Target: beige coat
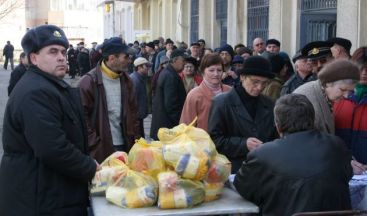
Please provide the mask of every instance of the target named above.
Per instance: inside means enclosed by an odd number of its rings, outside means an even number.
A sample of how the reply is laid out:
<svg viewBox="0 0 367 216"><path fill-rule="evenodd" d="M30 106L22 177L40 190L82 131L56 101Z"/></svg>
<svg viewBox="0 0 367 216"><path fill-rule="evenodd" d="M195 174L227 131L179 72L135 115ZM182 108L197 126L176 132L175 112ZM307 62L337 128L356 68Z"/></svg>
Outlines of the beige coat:
<svg viewBox="0 0 367 216"><path fill-rule="evenodd" d="M190 124L194 120L197 115L198 118L196 123L194 126L204 129L206 132L208 129L208 119L210 108L212 104L212 98L214 97L214 93L206 86L203 81L199 86L191 90L187 96L182 112L180 120L180 123ZM222 91L225 92L229 91L232 87L222 84Z"/></svg>
<svg viewBox="0 0 367 216"><path fill-rule="evenodd" d="M317 81L312 81L305 84L297 88L293 93L301 94L306 96L309 99L313 106L315 110L315 127L321 131L333 134L335 133L335 126L333 114L330 109L326 99L324 95L322 93L321 84L319 80L315 80Z"/></svg>

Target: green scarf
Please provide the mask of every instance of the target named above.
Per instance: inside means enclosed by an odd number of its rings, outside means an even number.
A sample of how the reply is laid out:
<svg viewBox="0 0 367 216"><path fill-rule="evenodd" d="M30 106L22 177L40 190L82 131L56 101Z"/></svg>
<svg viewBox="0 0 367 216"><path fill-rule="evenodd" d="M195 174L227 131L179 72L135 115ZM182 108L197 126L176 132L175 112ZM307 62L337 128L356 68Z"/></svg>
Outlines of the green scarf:
<svg viewBox="0 0 367 216"><path fill-rule="evenodd" d="M357 97L358 101L360 101L363 97L363 96L367 94L367 85L363 85L358 83L355 88L355 94Z"/></svg>

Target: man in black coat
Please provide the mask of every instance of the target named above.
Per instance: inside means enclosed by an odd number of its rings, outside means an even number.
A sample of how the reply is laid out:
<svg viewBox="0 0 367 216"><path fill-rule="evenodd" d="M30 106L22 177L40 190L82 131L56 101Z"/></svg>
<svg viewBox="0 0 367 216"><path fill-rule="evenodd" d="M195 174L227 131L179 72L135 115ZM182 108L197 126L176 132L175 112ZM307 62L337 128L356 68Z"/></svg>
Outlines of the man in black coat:
<svg viewBox="0 0 367 216"><path fill-rule="evenodd" d="M289 94L278 99L274 109L276 126L281 138L265 144L248 154L247 159L238 172L234 180L234 184L238 192L246 199L257 204L260 208L262 215L271 216L289 216L299 212L346 210L351 209L349 189L348 183L352 177L351 156L342 140L335 136L314 129L315 112L311 103L305 96L297 94Z"/></svg>
<svg viewBox="0 0 367 216"><path fill-rule="evenodd" d="M167 128L171 128L179 124L179 122L182 110L186 97L186 92L182 81L178 74L178 73L182 71L185 63L186 54L181 50L175 49L171 54L171 58L170 63L159 75L155 92L153 99L152 110L152 118L150 136L151 138L156 140L158 139L157 134L158 130L163 127Z"/></svg>
<svg viewBox="0 0 367 216"><path fill-rule="evenodd" d="M89 203L88 183L92 180L99 165L87 153L87 135L82 113L82 109L78 89L73 89L62 79L65 75L67 70L66 57L66 50L69 44L64 32L58 27L51 25L43 25L28 31L22 39L22 46L30 61L30 67L15 87L7 103L4 119L2 143L3 141L4 153L1 163L0 170L0 215L4 216L11 215L26 215L30 216L49 215L61 216L68 215L78 216L87 215L87 207Z"/></svg>
<svg viewBox="0 0 367 216"><path fill-rule="evenodd" d="M7 41L7 43L4 48L3 51L3 56L5 56L4 69L7 70L8 62L10 61L12 71L13 69L14 71L14 64L13 60L14 54L14 46L9 42L11 41Z"/></svg>
<svg viewBox="0 0 367 216"><path fill-rule="evenodd" d="M79 70L78 67L77 59L77 55L76 51L73 46L73 45L70 44L69 48L67 52L67 59L69 67L69 77L70 75L71 79L74 79Z"/></svg>
<svg viewBox="0 0 367 216"><path fill-rule="evenodd" d="M18 66L11 72L11 75L8 88L8 96L10 96L10 94L16 84L21 78L25 73L27 69L28 65L28 60L26 55L23 51L20 55L20 62Z"/></svg>

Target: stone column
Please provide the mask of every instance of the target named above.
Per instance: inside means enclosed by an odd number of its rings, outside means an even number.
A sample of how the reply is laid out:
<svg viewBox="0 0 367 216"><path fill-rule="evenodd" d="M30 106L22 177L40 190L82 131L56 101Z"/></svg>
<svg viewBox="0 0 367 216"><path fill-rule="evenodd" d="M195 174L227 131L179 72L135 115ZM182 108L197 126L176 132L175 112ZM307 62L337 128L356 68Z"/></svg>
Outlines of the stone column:
<svg viewBox="0 0 367 216"><path fill-rule="evenodd" d="M367 44L367 34L366 30L367 26L367 1L363 0L357 0L353 1L347 0L338 0L337 7L337 33L336 33L338 37L342 37L348 39L352 42L351 55L353 51L359 47Z"/></svg>

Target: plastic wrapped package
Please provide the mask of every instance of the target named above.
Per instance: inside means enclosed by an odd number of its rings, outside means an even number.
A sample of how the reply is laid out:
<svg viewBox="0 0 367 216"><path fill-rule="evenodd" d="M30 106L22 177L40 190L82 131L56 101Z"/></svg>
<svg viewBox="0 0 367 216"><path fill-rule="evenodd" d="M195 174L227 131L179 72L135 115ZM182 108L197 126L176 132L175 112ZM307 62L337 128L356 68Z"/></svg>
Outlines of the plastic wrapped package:
<svg viewBox="0 0 367 216"><path fill-rule="evenodd" d="M161 142L154 141L149 144L145 139L141 138L133 145L130 151L128 156L129 166L132 170L142 172L151 176L156 177L158 173L165 170L165 162L163 158L162 147Z"/></svg>
<svg viewBox="0 0 367 216"><path fill-rule="evenodd" d="M115 153L108 157L101 165L101 170L97 171L92 181L91 193L94 195L104 195L107 188L113 184L118 179L122 176L126 175L128 171L128 169L123 161L127 161L127 157L126 153L122 152L117 153L116 151Z"/></svg>
<svg viewBox="0 0 367 216"><path fill-rule="evenodd" d="M148 207L153 205L156 203L158 195L158 185L156 180L152 177L148 175L128 169L129 168L125 165L128 170L126 175L122 176L111 186L107 188L106 193L106 199L112 203L125 208L133 208Z"/></svg>
<svg viewBox="0 0 367 216"><path fill-rule="evenodd" d="M164 128L160 128L158 131L157 136L159 140L160 141L165 143L166 142L170 142L177 137L182 134L185 133L186 128L187 130L187 125L183 123L183 124L178 125L172 128L173 129Z"/></svg>
<svg viewBox="0 0 367 216"><path fill-rule="evenodd" d="M221 182L217 183L209 183L204 181L205 193L205 202L208 202L219 199L223 191L224 183Z"/></svg>
<svg viewBox="0 0 367 216"><path fill-rule="evenodd" d="M158 207L163 209L184 208L189 208L199 204L203 202L205 198L205 193L204 186L202 182L185 179L180 178L175 172L170 171L168 172L163 172L158 175L159 190Z"/></svg>
<svg viewBox="0 0 367 216"><path fill-rule="evenodd" d="M210 136L205 130L191 126L191 123L187 128L185 132L186 135L193 141L198 145L198 147L206 153L207 153L210 158L212 159L219 153L217 153L215 145Z"/></svg>
<svg viewBox="0 0 367 216"><path fill-rule="evenodd" d="M207 174L205 181L209 183L216 183L225 182L228 178L231 173L231 163L224 155L220 154L219 154L211 161L211 165Z"/></svg>
<svg viewBox="0 0 367 216"><path fill-rule="evenodd" d="M176 172L181 176L185 178L196 180L200 180L204 179L208 170L210 166L210 159L207 154L202 151L198 147L193 141L189 141L189 142L173 144L163 146L163 156L166 163L175 169Z"/></svg>

